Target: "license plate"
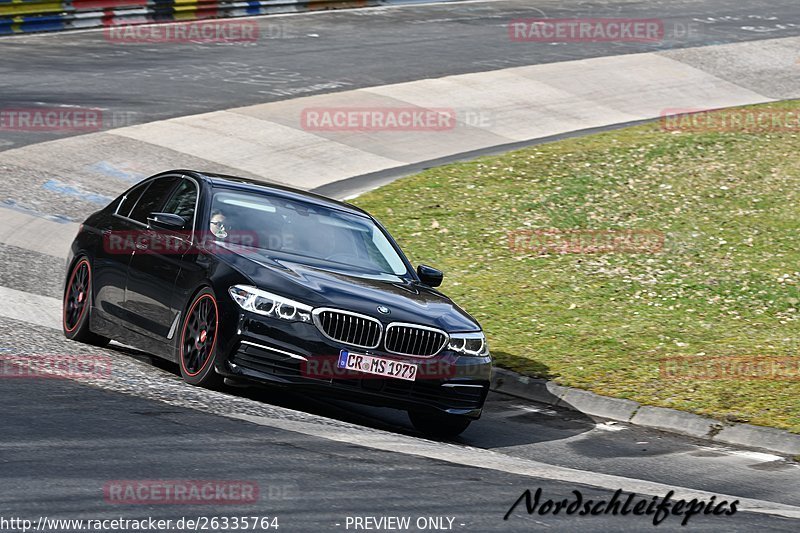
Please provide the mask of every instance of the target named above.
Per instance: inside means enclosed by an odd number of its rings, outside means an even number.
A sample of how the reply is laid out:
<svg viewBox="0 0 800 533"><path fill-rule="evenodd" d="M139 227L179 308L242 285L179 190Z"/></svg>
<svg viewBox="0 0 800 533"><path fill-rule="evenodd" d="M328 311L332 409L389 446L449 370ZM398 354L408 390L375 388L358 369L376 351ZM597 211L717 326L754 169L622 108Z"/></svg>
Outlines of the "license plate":
<svg viewBox="0 0 800 533"><path fill-rule="evenodd" d="M414 381L416 377L418 366L413 364L395 360L354 353L342 350L339 357L338 366L341 369L353 370L359 372L378 376L394 378L409 381Z"/></svg>

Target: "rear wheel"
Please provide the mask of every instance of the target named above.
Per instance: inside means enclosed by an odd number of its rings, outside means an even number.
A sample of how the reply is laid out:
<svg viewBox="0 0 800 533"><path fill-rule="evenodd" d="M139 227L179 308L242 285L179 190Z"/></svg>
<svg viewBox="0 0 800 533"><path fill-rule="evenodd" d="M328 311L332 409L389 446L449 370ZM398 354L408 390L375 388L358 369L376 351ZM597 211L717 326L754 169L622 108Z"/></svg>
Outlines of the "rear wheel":
<svg viewBox="0 0 800 533"><path fill-rule="evenodd" d="M472 421L472 419L462 416L418 411L409 411L409 418L416 429L429 436L437 438L453 438L459 435L466 430Z"/></svg>
<svg viewBox="0 0 800 533"><path fill-rule="evenodd" d="M223 379L214 369L219 323L218 308L214 293L206 287L194 297L184 317L178 347L181 372L184 381L190 384L207 388L218 388L222 385Z"/></svg>
<svg viewBox="0 0 800 533"><path fill-rule="evenodd" d="M82 257L77 260L72 269L65 287L62 316L62 327L65 337L69 339L97 346L105 346L110 342L109 338L91 332L89 325L90 321L92 288L91 284L92 276L91 266L87 257Z"/></svg>

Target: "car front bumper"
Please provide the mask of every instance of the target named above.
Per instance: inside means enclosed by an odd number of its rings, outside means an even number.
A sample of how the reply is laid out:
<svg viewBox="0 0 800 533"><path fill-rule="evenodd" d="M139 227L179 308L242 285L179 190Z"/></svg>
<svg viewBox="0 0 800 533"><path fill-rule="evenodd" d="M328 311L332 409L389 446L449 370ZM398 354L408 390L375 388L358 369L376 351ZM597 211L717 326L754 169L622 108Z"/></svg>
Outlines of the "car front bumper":
<svg viewBox="0 0 800 533"><path fill-rule="evenodd" d="M312 324L274 320L245 312L239 312L235 330L226 335L228 342L221 344L216 363L216 372L231 378L287 386L314 394L320 394L372 405L409 410L431 410L475 419L479 418L488 393L491 376L491 357L469 357L445 350L432 357L399 356L378 350L357 348L328 339ZM342 350L410 363L418 365L416 380L410 381L373 375L350 370L338 369L336 363Z"/></svg>

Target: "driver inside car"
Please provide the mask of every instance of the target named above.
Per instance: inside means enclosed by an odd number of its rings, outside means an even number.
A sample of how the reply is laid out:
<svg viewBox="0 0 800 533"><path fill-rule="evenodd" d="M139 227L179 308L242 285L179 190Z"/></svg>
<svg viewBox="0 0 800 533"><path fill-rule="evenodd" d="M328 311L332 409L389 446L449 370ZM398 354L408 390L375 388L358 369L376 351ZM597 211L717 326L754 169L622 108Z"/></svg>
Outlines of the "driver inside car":
<svg viewBox="0 0 800 533"><path fill-rule="evenodd" d="M211 215L210 222L210 230L213 235L219 239L224 239L228 237L227 229L225 225L226 218L224 214L219 210L214 210Z"/></svg>

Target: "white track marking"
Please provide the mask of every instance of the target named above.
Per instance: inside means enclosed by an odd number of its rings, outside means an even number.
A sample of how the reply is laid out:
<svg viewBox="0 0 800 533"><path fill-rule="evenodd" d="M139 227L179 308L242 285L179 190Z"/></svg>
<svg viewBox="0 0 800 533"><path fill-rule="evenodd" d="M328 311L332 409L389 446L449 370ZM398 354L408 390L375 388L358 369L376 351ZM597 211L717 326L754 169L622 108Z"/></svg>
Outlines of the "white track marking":
<svg viewBox="0 0 800 533"><path fill-rule="evenodd" d="M766 102L772 99L678 61L651 52L527 66L316 95L182 117L110 130L102 134L105 141L141 145L140 159L149 159L148 150L181 155L193 161L205 160L209 167L224 167L235 173L272 180L278 175L283 182L298 188L313 188L356 176L403 167L407 164L450 157L466 152L581 130L659 117L665 109L686 108L711 109ZM304 112L336 114L337 108L369 105L383 111L394 108L447 109L453 113L446 131L429 128L395 131L320 131L304 122ZM20 166L64 164L50 145L45 155L37 145L6 153L5 157L16 157ZM95 153L97 141L86 137L82 148L80 139L73 139L69 157L83 168L100 158ZM609 78L608 72L626 72L623 78Z"/></svg>
<svg viewBox="0 0 800 533"><path fill-rule="evenodd" d="M0 316L52 329L61 329L61 303L59 299L34 294L0 286Z"/></svg>
<svg viewBox="0 0 800 533"><path fill-rule="evenodd" d="M705 451L712 452L725 455L725 456L742 458L755 463L765 463L779 461L784 461L783 457L776 455L767 453L745 450L739 450L723 446L699 446L698 449Z"/></svg>
<svg viewBox="0 0 800 533"><path fill-rule="evenodd" d="M595 425L595 429L608 432L617 432L622 431L628 429L627 426L619 425L618 423L611 421Z"/></svg>
<svg viewBox="0 0 800 533"><path fill-rule="evenodd" d="M776 455L758 452L749 451L741 450L730 450L728 453L731 455L755 461L760 463L769 462L781 461L784 459L781 457Z"/></svg>
<svg viewBox="0 0 800 533"><path fill-rule="evenodd" d="M62 223L29 213L7 208L0 208L0 243L18 247L44 254L59 257L65 257L72 241L78 232L79 224L70 222Z"/></svg>
<svg viewBox="0 0 800 533"><path fill-rule="evenodd" d="M517 404L512 406L513 408L532 413L536 413L541 414L548 416L557 416L559 413L556 411L548 408L535 406L529 405L531 406L525 405ZM515 413L513 414L517 415L520 413Z"/></svg>
<svg viewBox="0 0 800 533"><path fill-rule="evenodd" d="M509 456L487 450L467 446L447 444L355 426L345 428L312 423L245 415L232 414L227 416L258 424L321 438L389 452L422 457L470 467L486 469L541 479L594 486L614 491L619 489L640 494L663 496L670 491L675 491L674 499L690 500L694 498L707 500L716 495L718 500L740 500L740 512L752 512L800 519L800 507L741 497L714 493L631 478L561 467L526 459Z"/></svg>

